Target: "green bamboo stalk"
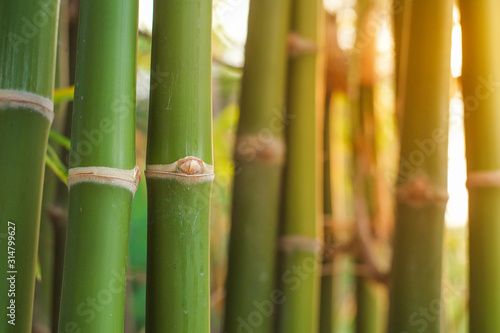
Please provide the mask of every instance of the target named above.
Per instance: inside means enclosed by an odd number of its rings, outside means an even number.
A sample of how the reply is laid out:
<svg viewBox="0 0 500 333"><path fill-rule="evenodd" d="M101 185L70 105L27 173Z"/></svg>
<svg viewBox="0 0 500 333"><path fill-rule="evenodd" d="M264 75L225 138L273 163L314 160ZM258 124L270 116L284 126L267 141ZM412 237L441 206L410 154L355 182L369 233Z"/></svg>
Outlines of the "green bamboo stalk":
<svg viewBox="0 0 500 333"><path fill-rule="evenodd" d="M80 7L75 94L68 182L69 188L69 215L59 328L59 332L123 332L124 326L125 281L128 252L129 224L132 199L137 186L137 174L135 155L135 85L138 2L115 0L108 1L81 0Z"/></svg>
<svg viewBox="0 0 500 333"><path fill-rule="evenodd" d="M301 42L297 46L310 44L315 46L293 52L296 56L290 59L288 87L288 113L292 119L287 128L287 152L284 191L283 225L280 239L282 284L285 300L279 309L277 332L285 333L304 332L317 332L319 321L319 290L320 284L318 242L322 237L320 230L319 218L322 205L322 153L324 97L323 84L323 45L322 40L323 10L321 1L293 0L291 35Z"/></svg>
<svg viewBox="0 0 500 333"><path fill-rule="evenodd" d="M500 4L495 1L470 1L460 0L463 37L463 92L465 108L464 113L469 196L469 267L470 294L469 303L470 319L469 324L470 332L495 332L500 330L500 319L497 314L500 309L500 296L496 291L500 286L499 236L500 232L498 200L500 199L500 190L498 186L497 175L500 164L500 153L498 146L500 132L498 128L500 99L499 81L500 77L500 68L497 63L500 56L499 37L497 33L500 23L498 19L500 12Z"/></svg>
<svg viewBox="0 0 500 333"><path fill-rule="evenodd" d="M1 332L31 332L35 276L45 159L45 155L50 125L53 117L53 98L55 63L55 51L59 5L57 0L50 0L35 2L25 0L16 2L0 2L0 33L1 39L0 60L0 181L2 185L0 191L0 304L2 309Z"/></svg>
<svg viewBox="0 0 500 333"><path fill-rule="evenodd" d="M406 73L401 92L399 96L404 115L402 125L400 163L397 185L397 207L395 233L393 243L392 278L390 297L389 324L388 333L440 332L441 281L444 216L447 198L447 147L451 40L452 16L452 0L422 0L412 2L405 10L411 10L410 15L404 17L411 19L408 33L407 50L402 50L402 55L406 55L408 59L401 58L402 68Z"/></svg>
<svg viewBox="0 0 500 333"><path fill-rule="evenodd" d="M56 257L55 250L57 249L56 242L57 233L55 227L52 211L59 201L60 192L58 192L59 181L56 175L46 167L43 189L42 210L40 222L40 240L38 248L38 255L41 271L41 278L36 281L35 288L35 292L33 322L33 328L38 327L42 330L52 331L56 331L59 306L55 307L53 305L60 296L60 291L55 283L55 274ZM69 23L68 2L62 2L60 6L60 11L58 29L58 41L56 61L55 86L59 88L69 86L69 51L67 47L69 40L68 36L69 32ZM56 103L54 108L55 116L49 136L49 142L53 141L53 135L54 131L62 132L66 123L66 119L67 103ZM60 153L63 147L59 147L54 149L56 153Z"/></svg>
<svg viewBox="0 0 500 333"><path fill-rule="evenodd" d="M211 94L211 21L212 2L204 0L157 0L154 5L152 52L152 67L168 75L156 86L151 88L146 172L148 195L148 253L146 309L146 328L147 332L209 332L210 293L209 288L209 228L210 196L213 177Z"/></svg>
<svg viewBox="0 0 500 333"><path fill-rule="evenodd" d="M287 36L289 28L290 0L251 0L250 6L248 34L240 106L241 110L234 156L236 165L233 192L232 219L226 293L224 332L233 333L248 330L261 333L273 332L274 314L277 303L281 302L282 293L274 290L275 282L277 234L278 230L280 197L284 151L283 131L286 121L283 117L287 55Z"/></svg>

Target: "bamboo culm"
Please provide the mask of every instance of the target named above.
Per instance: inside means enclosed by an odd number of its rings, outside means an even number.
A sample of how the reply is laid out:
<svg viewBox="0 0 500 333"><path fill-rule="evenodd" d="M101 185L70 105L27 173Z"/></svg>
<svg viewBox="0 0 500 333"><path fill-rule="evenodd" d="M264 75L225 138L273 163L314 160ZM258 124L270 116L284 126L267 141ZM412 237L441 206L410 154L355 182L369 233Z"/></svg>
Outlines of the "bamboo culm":
<svg viewBox="0 0 500 333"><path fill-rule="evenodd" d="M432 320L427 319L418 314L418 309L431 309L440 304L441 294L442 257L444 219L447 197L448 119L452 15L453 0L422 0L405 3L404 17L403 28L402 38L401 60L400 77L405 79L399 82L398 106L402 108L401 143L399 172L396 182L397 207L393 251L388 332L392 333L424 331L430 333L437 333L441 331L440 311L432 312Z"/></svg>
<svg viewBox="0 0 500 333"><path fill-rule="evenodd" d="M147 286L146 299L146 329L148 333L180 333L193 332L208 333L210 329L209 244L209 226L211 189L214 175L212 148L211 55L212 2L204 0L185 0L181 1L157 0L154 4L152 50L152 68L167 75L158 83L152 74L151 85L146 168L148 200Z"/></svg>
<svg viewBox="0 0 500 333"><path fill-rule="evenodd" d="M23 0L15 2L1 1L0 6L0 116L0 206L0 231L3 235L0 240L0 304L3 312L0 327L1 332L31 333L36 265L45 161L49 131L53 116L53 97L56 49L57 26L59 11L59 1L53 0L35 2Z"/></svg>
<svg viewBox="0 0 500 333"><path fill-rule="evenodd" d="M236 167L233 189L232 220L229 250L224 327L224 332L235 332L249 330L260 333L274 333L274 321L277 304L281 300L280 293L274 293L276 270L276 252L283 164L284 156L284 127L287 122L283 114L285 101L287 53L287 36L289 28L290 0L253 0L250 4L248 35L245 53L246 62L242 82L242 91L240 101L240 114L234 156ZM265 315L261 315L258 309L263 306L267 309Z"/></svg>
<svg viewBox="0 0 500 333"><path fill-rule="evenodd" d="M500 191L497 172L500 168L500 152L497 147L500 140L499 122L500 92L499 88L500 68L497 63L500 56L500 39L497 32L500 27L499 17L500 13L500 3L488 0L476 1L461 0L460 4L461 20L463 35L463 70L462 80L463 84L465 137L468 179L467 184L469 192L469 276L470 288L469 309L470 313L469 332L493 332L500 331L500 318L497 314L500 309L500 296L496 291L500 286L500 227L500 211L498 205L500 198Z"/></svg>
<svg viewBox="0 0 500 333"><path fill-rule="evenodd" d="M293 0L292 5L290 44L290 57L287 96L287 112L291 120L286 129L287 155L283 190L283 223L280 238L280 283L285 299L278 309L277 333L289 333L317 332L319 323L320 262L320 243L323 238L319 221L323 205L322 187L323 183L322 175L323 159L324 85L323 28L323 9L321 1Z"/></svg>
<svg viewBox="0 0 500 333"><path fill-rule="evenodd" d="M132 199L137 186L139 172L136 167L135 150L135 90L138 1L113 1L81 0L80 8L75 86L75 95L72 125L68 180L69 192L69 216L63 276L62 296L58 332L123 332L129 228Z"/></svg>

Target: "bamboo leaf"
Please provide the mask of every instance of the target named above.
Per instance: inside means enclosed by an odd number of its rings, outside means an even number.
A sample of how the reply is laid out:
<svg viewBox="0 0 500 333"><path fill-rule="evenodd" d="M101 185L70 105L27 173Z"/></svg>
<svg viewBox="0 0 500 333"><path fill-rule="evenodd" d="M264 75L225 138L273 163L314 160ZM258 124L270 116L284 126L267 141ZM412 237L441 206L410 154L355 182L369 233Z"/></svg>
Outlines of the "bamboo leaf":
<svg viewBox="0 0 500 333"><path fill-rule="evenodd" d="M56 89L54 93L54 104L60 104L58 103L73 101L74 99L74 85L69 87L58 89Z"/></svg>
<svg viewBox="0 0 500 333"><path fill-rule="evenodd" d="M46 164L56 175L67 187L67 178L68 174L67 167L65 166L57 155L57 154L52 146L48 145L47 149L46 160Z"/></svg>
<svg viewBox="0 0 500 333"><path fill-rule="evenodd" d="M70 139L63 135L59 133L52 130L51 130L48 137L68 150L70 150L70 147L71 143Z"/></svg>

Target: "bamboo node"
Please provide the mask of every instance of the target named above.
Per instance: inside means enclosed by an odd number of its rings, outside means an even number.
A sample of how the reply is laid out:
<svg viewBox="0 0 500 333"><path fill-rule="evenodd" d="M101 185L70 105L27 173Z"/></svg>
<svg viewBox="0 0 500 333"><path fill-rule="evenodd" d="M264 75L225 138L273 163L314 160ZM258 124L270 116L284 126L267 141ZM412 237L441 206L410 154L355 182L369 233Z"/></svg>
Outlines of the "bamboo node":
<svg viewBox="0 0 500 333"><path fill-rule="evenodd" d="M24 91L12 90L4 89L0 89L0 109L11 108L26 108L41 114L52 122L54 115L53 109L54 107L53 101L48 98L32 93Z"/></svg>
<svg viewBox="0 0 500 333"><path fill-rule="evenodd" d="M431 204L439 205L446 204L448 200L447 190L434 187L425 175L413 176L408 182L399 186L397 190L397 198L399 202L414 206L433 205Z"/></svg>
<svg viewBox="0 0 500 333"><path fill-rule="evenodd" d="M69 169L67 179L69 189L73 185L84 182L89 183L93 183L109 185L121 187L127 189L135 195L140 179L140 170L138 166L130 170L106 167L97 167L93 166L91 167L78 167Z"/></svg>
<svg viewBox="0 0 500 333"><path fill-rule="evenodd" d="M500 187L500 170L486 170L484 171L472 171L467 174L467 180L466 185L468 188L485 187Z"/></svg>
<svg viewBox="0 0 500 333"><path fill-rule="evenodd" d="M297 251L311 252L318 255L322 253L324 247L322 242L316 238L312 237L302 236L282 236L279 243L280 248L283 252L288 253L292 252Z"/></svg>
<svg viewBox="0 0 500 333"><path fill-rule="evenodd" d="M262 137L258 135L246 135L237 138L234 155L235 160L242 162L257 162L280 165L284 162L285 152L286 149L284 141L280 138L274 137Z"/></svg>
<svg viewBox="0 0 500 333"><path fill-rule="evenodd" d="M306 38L296 33L292 32L288 36L287 42L288 44L289 55L292 57L309 54L313 54L317 52L318 48L317 44L312 40Z"/></svg>

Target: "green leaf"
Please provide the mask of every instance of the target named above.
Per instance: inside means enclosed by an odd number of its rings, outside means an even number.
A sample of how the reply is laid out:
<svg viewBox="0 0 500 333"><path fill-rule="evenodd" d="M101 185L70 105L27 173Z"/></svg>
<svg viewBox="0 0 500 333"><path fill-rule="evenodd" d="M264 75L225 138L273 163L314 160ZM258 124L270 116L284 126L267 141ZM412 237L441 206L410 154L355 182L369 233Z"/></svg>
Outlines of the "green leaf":
<svg viewBox="0 0 500 333"><path fill-rule="evenodd" d="M69 152L71 143L70 139L65 136L61 134L51 130L49 134L49 138L51 139L65 148L66 148Z"/></svg>
<svg viewBox="0 0 500 333"><path fill-rule="evenodd" d="M54 104L58 104L62 102L71 101L75 100L74 99L74 86L64 88L60 89L56 89L54 93Z"/></svg>
<svg viewBox="0 0 500 333"><path fill-rule="evenodd" d="M62 162L55 151L52 146L48 145L47 149L46 160L46 164L56 175L66 186L67 184L67 179L68 173L67 168Z"/></svg>

